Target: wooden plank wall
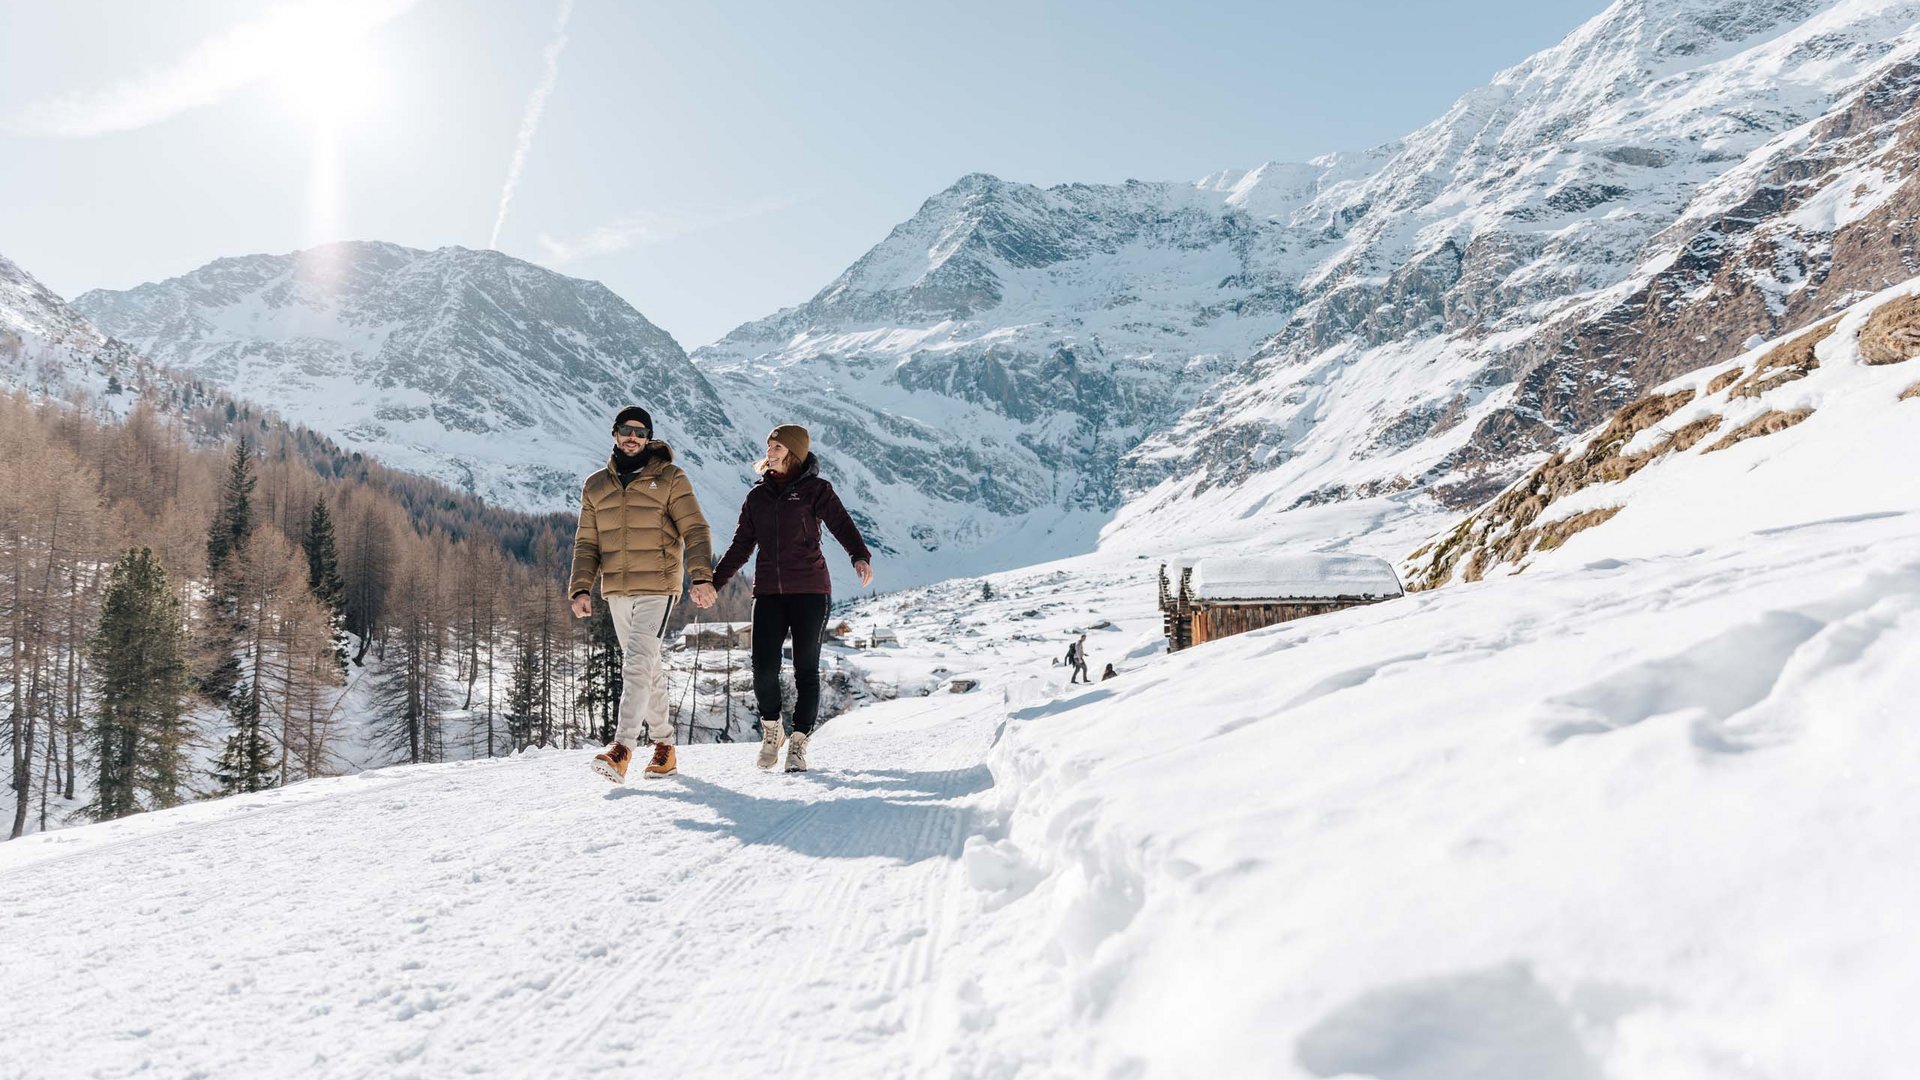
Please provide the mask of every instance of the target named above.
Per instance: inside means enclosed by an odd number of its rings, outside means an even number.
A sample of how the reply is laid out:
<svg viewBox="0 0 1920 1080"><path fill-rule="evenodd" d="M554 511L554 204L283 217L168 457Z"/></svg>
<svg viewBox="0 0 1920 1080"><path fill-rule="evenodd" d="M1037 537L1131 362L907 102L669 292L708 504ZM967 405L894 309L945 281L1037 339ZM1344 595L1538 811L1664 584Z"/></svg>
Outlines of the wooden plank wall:
<svg viewBox="0 0 1920 1080"><path fill-rule="evenodd" d="M1197 644L1304 617L1359 606L1366 602L1246 604L1212 604L1202 601L1190 606L1191 644Z"/></svg>

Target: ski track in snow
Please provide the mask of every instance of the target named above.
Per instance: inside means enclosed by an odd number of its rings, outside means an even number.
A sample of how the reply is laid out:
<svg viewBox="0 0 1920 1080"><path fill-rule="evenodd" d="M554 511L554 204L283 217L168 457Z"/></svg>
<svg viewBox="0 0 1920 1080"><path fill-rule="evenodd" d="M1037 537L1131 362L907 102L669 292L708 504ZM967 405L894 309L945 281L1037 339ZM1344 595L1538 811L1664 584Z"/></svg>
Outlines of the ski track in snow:
<svg viewBox="0 0 1920 1080"><path fill-rule="evenodd" d="M846 741L821 728L810 774L763 773L752 764L758 746L682 746L680 776L613 787L588 772L586 751L441 767L385 787L226 817L53 857L0 875L9 968L39 990L10 1008L0 1076L521 1076L532 1061L575 1075L909 1075L912 1025L945 932L944 914L974 795L991 784L983 760L996 719L984 696L941 696L875 706L888 729ZM100 1018L87 1039L34 1039L83 1015Z"/></svg>

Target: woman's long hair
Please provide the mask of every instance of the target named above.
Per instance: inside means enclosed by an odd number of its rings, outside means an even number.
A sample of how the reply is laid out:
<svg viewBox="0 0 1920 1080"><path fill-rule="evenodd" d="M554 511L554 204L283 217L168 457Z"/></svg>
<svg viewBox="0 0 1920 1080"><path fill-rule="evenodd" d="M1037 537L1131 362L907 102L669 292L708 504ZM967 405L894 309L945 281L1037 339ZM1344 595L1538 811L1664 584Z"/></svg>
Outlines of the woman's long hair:
<svg viewBox="0 0 1920 1080"><path fill-rule="evenodd" d="M813 455L810 450L807 458L793 463L790 450L789 455L790 466L785 473L790 476L797 475ZM752 467L756 475L763 475L772 469L768 459L764 456L754 463Z"/></svg>

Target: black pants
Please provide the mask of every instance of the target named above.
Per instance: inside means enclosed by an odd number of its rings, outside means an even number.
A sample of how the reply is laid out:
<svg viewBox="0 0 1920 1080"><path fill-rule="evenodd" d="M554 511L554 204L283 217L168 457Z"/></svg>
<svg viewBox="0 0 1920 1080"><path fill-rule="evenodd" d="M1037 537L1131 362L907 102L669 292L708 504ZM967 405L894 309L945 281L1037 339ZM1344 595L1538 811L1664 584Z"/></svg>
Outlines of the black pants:
<svg viewBox="0 0 1920 1080"><path fill-rule="evenodd" d="M758 711L763 723L778 724L781 711L780 670L783 644L790 633L793 643L796 701L792 718L792 731L799 733L812 733L818 710L820 679L820 655L831 599L827 594L779 594L755 598L752 625L752 663Z"/></svg>

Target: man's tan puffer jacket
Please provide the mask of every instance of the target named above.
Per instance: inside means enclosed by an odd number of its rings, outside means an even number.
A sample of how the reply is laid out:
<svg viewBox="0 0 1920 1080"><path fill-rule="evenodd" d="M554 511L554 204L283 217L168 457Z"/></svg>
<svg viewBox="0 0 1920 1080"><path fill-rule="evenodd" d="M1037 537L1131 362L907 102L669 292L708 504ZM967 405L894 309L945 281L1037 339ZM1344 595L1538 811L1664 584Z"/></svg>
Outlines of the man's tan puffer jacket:
<svg viewBox="0 0 1920 1080"><path fill-rule="evenodd" d="M603 595L649 594L678 596L682 586L683 562L695 584L712 580L710 534L686 473L672 462L672 450L665 443L653 442L641 471L623 486L610 456L607 467L589 476L584 483L568 596L590 591L598 577Z"/></svg>

